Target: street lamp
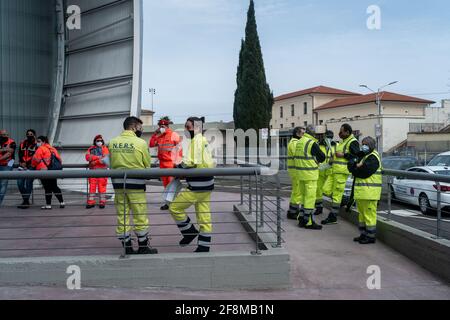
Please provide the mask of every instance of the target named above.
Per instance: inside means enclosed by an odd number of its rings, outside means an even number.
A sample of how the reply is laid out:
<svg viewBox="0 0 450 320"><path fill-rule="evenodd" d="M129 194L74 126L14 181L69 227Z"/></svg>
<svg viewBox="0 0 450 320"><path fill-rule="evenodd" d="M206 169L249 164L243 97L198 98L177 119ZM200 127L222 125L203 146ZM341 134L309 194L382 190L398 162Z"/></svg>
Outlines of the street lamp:
<svg viewBox="0 0 450 320"><path fill-rule="evenodd" d="M150 88L149 91L151 95L151 109L154 113L154 96L156 93L156 89L152 88ZM154 114L153 116L152 114L152 125L154 124L153 119Z"/></svg>
<svg viewBox="0 0 450 320"><path fill-rule="evenodd" d="M377 143L378 153L379 153L381 157L383 152L382 141L382 133L381 118L382 114L381 103L382 97L381 90L387 87L395 84L399 81L389 82L388 84L381 87L376 91L372 90L371 88L366 85L361 85L359 86L367 89L376 94L376 103L378 111L378 122L375 132L376 130L376 139Z"/></svg>

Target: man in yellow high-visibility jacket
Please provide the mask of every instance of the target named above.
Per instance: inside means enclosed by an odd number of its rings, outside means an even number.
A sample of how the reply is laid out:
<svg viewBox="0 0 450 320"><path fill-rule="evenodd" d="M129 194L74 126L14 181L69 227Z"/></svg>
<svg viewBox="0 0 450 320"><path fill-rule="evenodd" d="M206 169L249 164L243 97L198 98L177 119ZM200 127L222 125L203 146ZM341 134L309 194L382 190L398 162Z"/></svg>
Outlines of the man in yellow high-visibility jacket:
<svg viewBox="0 0 450 320"><path fill-rule="evenodd" d="M332 208L327 218L321 222L324 225L337 224L337 218L340 208L347 180L350 175L347 166L349 160L356 158L360 150L359 143L353 134L353 130L351 126L345 123L340 130L339 137L343 140L336 148L336 152L333 161L332 169L333 175L332 202Z"/></svg>
<svg viewBox="0 0 450 320"><path fill-rule="evenodd" d="M149 221L147 216L146 179L112 179L115 192L115 205L117 213L118 226L116 232L118 237L122 242L127 254L134 254L131 238L131 229L135 232L138 238L139 248L137 254L157 254L157 249L149 247ZM141 138L143 130L142 128L143 122L139 119L135 117L130 117L125 120L123 133L109 142L111 168L114 170L145 169L150 167L150 156L148 147L146 142ZM131 208L133 215L134 228L130 223L129 212Z"/></svg>
<svg viewBox="0 0 450 320"><path fill-rule="evenodd" d="M198 237L198 246L195 252L209 252L212 240L212 230L213 232L210 203L212 191L214 190L214 176L204 176L200 177L189 177L186 179L188 186L187 190L182 191L168 207L183 237L179 244L183 247L188 246L194 239ZM183 158L182 163L177 166L179 168L188 169L199 168L197 169L215 168L215 162L209 149L208 143L207 139L202 135L205 118L190 117L185 124L185 130L189 133L190 137L189 146L183 154ZM194 204L199 228L197 231L185 211Z"/></svg>
<svg viewBox="0 0 450 320"><path fill-rule="evenodd" d="M349 161L348 168L355 178L354 196L357 206L359 214L359 224L360 236L353 240L362 244L376 244L377 209L378 203L381 197L382 187L382 169L381 160L376 148L376 141L371 137L365 137L362 142L361 152L357 161Z"/></svg>
<svg viewBox="0 0 450 320"><path fill-rule="evenodd" d="M330 196L333 182L332 167L332 161L334 157L336 150L336 143L332 140L334 135L332 131L327 131L326 134L322 134L318 135L318 141L321 151L326 155L326 159L323 164L319 165L319 178L317 183L316 204L316 208L315 215L319 215L323 213L323 196L325 195Z"/></svg>
<svg viewBox="0 0 450 320"><path fill-rule="evenodd" d="M304 212L303 216L299 215L298 219L300 228L315 230L321 230L322 226L316 224L313 217L313 213L315 208L317 181L319 178L319 163L323 163L325 160L325 154L321 151L316 139L314 136L316 131L315 127L310 125L306 128L306 132L297 144L295 156L295 160L296 170L298 170L298 178L300 181L300 190Z"/></svg>
<svg viewBox="0 0 450 320"><path fill-rule="evenodd" d="M287 156L287 164L288 174L291 180L291 192L290 205L287 214L287 219L297 220L300 210L301 205L300 182L298 178L298 172L295 166L295 159L296 145L300 140L304 133L304 128L296 127L293 132L293 136L288 145Z"/></svg>

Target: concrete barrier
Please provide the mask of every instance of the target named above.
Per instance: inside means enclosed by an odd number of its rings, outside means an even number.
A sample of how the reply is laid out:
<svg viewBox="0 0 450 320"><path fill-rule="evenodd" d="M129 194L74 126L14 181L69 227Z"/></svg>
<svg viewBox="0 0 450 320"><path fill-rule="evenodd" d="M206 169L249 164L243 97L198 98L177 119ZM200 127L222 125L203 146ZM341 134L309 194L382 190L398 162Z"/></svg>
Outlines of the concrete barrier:
<svg viewBox="0 0 450 320"><path fill-rule="evenodd" d="M80 268L81 287L99 287L144 288L153 287L176 288L205 289L256 289L285 288L290 286L289 267L289 255L282 249L265 251L260 255L253 255L249 252L232 252L197 254L163 254L152 256L139 256L123 259L113 256L30 258L0 259L0 286L47 286L66 287L67 280L72 275L67 273L68 267L74 265Z"/></svg>
<svg viewBox="0 0 450 320"><path fill-rule="evenodd" d="M382 217L378 217L377 230L377 238L386 244L415 262L426 269L450 283L450 241L445 239L437 239L431 234L424 232L394 221L386 219ZM358 225L358 213L355 209L350 212L346 212L345 208L341 208L340 216L353 224Z"/></svg>

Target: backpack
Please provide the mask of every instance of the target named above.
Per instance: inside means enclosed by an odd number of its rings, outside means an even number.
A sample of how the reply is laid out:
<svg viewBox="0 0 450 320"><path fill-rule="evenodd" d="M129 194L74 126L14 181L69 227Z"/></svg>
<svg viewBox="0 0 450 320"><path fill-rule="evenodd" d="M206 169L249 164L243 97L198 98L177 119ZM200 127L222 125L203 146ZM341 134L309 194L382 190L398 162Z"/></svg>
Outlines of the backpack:
<svg viewBox="0 0 450 320"><path fill-rule="evenodd" d="M61 160L57 158L55 154L54 153L50 151L51 153L51 157L49 165L47 166L48 170L61 170L63 169Z"/></svg>

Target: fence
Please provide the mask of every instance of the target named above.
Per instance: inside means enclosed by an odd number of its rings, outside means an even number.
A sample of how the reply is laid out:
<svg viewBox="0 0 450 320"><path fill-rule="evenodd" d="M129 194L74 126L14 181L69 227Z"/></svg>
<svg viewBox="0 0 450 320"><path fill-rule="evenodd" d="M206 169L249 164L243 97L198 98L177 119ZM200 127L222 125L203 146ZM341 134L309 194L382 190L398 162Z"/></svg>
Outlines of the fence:
<svg viewBox="0 0 450 320"><path fill-rule="evenodd" d="M380 204L381 214L385 216L388 220L393 220L430 233L434 234L437 239L441 238L450 239L450 220L444 219L450 212L450 175L442 174L435 174L416 171L417 172L393 170L384 170L383 173L387 178L387 201L387 206L385 207L383 201Z"/></svg>
<svg viewBox="0 0 450 320"><path fill-rule="evenodd" d="M161 252L190 252L179 247L180 233L170 214L158 208L164 203L162 197L163 189L159 181L159 177L170 176L180 178L206 176L215 176L215 190L212 194L211 205L213 249L221 251L249 250L254 254L260 254L267 246L282 247L282 232L280 184L277 176L266 176L267 169L255 166L245 166L230 168L202 169L155 169L123 171L119 170L79 170L79 165L66 165L64 171L54 171L0 172L0 179L57 179L63 192L66 208L49 211L39 210L40 205L44 203L44 192L38 186L33 193L33 202L29 210L19 210L14 207L21 202L20 192L8 193L0 210L0 257L16 257L68 255L113 254L120 252L125 255L115 233L116 221L119 215L112 204L115 194L110 184L106 194L108 202L105 210L96 209L90 210L86 209L87 192L86 187L88 178L123 179L124 184L133 179L148 179L146 195L147 212L137 212L135 216L146 215L150 218L151 240L152 247L158 248ZM239 207L240 215L236 214L236 207ZM188 213L195 222L195 215ZM125 222L126 213L124 209L123 217Z"/></svg>

